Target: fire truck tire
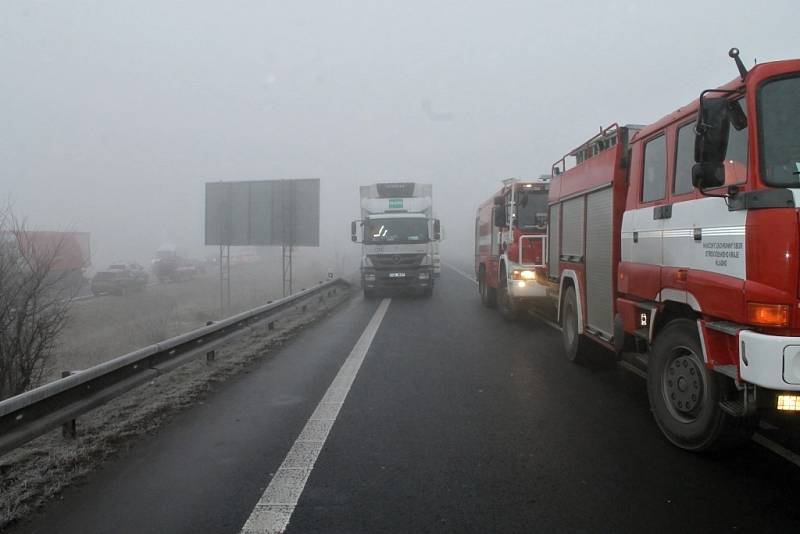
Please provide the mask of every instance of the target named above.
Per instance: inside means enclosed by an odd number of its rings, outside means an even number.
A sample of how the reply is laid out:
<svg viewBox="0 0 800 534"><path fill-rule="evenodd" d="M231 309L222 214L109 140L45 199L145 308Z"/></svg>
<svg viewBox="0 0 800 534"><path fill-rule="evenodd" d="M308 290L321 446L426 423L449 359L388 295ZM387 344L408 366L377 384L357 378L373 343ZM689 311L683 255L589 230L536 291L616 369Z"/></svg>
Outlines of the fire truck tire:
<svg viewBox="0 0 800 534"><path fill-rule="evenodd" d="M586 352L589 341L583 338L579 332L577 299L574 287L570 286L566 290L564 295L562 321L562 337L566 356L568 360L579 365L586 360Z"/></svg>
<svg viewBox="0 0 800 534"><path fill-rule="evenodd" d="M496 304L496 289L488 286L486 282L486 273L482 266L479 275L479 292L482 304L488 308L493 308Z"/></svg>
<svg viewBox="0 0 800 534"><path fill-rule="evenodd" d="M510 294L508 290L505 270L502 270L500 276L500 281L496 296L497 307L500 314L503 318L509 321L512 321L516 319L518 315L518 306L514 299Z"/></svg>
<svg viewBox="0 0 800 534"><path fill-rule="evenodd" d="M702 355L702 349L695 322L688 319L676 319L668 324L658 335L649 359L647 385L651 411L662 433L675 445L686 450L697 452L709 449L716 444L729 422L729 417L719 406L724 386L719 376L706 367Z"/></svg>

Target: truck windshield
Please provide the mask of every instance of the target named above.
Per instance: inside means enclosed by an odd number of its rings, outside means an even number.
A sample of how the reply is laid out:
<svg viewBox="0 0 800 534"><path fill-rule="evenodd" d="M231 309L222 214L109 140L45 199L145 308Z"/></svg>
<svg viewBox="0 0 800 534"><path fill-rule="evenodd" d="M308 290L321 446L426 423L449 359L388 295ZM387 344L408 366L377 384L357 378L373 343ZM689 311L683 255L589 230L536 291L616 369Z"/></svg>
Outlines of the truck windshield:
<svg viewBox="0 0 800 534"><path fill-rule="evenodd" d="M370 243L411 243L426 242L429 240L428 233L428 223L427 219L421 218L398 218L396 219L380 219L368 221L364 237L364 241Z"/></svg>
<svg viewBox="0 0 800 534"><path fill-rule="evenodd" d="M547 191L536 191L538 192L521 193L517 203L516 218L516 222L519 228L524 229L545 228L547 221Z"/></svg>
<svg viewBox="0 0 800 534"><path fill-rule="evenodd" d="M796 76L775 80L764 84L759 93L759 112L760 124L759 139L761 154L761 172L764 182L774 187L800 187L800 76Z"/></svg>

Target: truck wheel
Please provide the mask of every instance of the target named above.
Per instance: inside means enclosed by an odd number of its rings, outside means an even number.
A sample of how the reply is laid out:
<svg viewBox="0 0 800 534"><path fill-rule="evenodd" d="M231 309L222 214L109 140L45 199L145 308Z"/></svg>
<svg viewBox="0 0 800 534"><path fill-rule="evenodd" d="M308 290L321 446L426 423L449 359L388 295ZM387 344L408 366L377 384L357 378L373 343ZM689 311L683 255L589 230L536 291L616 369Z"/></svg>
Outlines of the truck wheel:
<svg viewBox="0 0 800 534"><path fill-rule="evenodd" d="M516 319L518 315L518 305L510 294L508 289L506 273L505 270L501 270L499 286L497 292L497 308L502 317L510 322Z"/></svg>
<svg viewBox="0 0 800 534"><path fill-rule="evenodd" d="M364 288L363 291L363 295L365 299L372 299L376 296L375 295L374 291L366 288Z"/></svg>
<svg viewBox="0 0 800 534"><path fill-rule="evenodd" d="M584 362L586 358L586 345L590 342L586 340L579 334L578 317L578 311L576 293L573 286L569 286L566 290L564 295L561 327L562 325L562 338L567 359L572 362L579 364Z"/></svg>
<svg viewBox="0 0 800 534"><path fill-rule="evenodd" d="M423 297L428 298L432 297L433 293L433 287L430 287L423 289L422 294Z"/></svg>
<svg viewBox="0 0 800 534"><path fill-rule="evenodd" d="M670 323L660 332L652 350L648 366L647 388L651 411L662 433L676 446L691 451L703 451L713 446L724 430L729 420L728 414L722 410L719 404L723 387L718 376L706 367L702 355L702 350L695 322L687 319L678 319Z"/></svg>
<svg viewBox="0 0 800 534"><path fill-rule="evenodd" d="M482 266L479 272L479 291L482 304L488 308L494 307L496 303L496 289L488 286L486 282L486 275L485 270Z"/></svg>

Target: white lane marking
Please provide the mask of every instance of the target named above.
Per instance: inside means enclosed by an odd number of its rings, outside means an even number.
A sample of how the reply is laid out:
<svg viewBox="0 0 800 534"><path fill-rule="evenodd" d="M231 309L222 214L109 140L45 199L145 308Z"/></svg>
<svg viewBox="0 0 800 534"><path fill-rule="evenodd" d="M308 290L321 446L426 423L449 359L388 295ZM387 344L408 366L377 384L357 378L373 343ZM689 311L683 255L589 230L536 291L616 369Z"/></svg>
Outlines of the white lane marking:
<svg viewBox="0 0 800 534"><path fill-rule="evenodd" d="M479 283L470 275L469 275L460 269L451 264L446 262L442 262L444 265L451 269L455 271L459 274L473 283L477 285Z"/></svg>
<svg viewBox="0 0 800 534"><path fill-rule="evenodd" d="M552 328L557 329L555 330L562 331L561 326L556 323L547 319L541 314L538 312L533 310L529 310L529 314L535 317L539 320Z"/></svg>
<svg viewBox="0 0 800 534"><path fill-rule="evenodd" d="M647 374L642 370L626 361L622 360L617 363L623 368L645 380L647 380Z"/></svg>
<svg viewBox="0 0 800 534"><path fill-rule="evenodd" d="M252 534L281 533L285 531L319 454L322 449L389 306L391 299L384 299L379 306L305 426L291 448L241 530L241 534Z"/></svg>
<svg viewBox="0 0 800 534"><path fill-rule="evenodd" d="M760 434L756 433L750 438L755 442L788 461L800 467L800 455L789 450L767 438Z"/></svg>

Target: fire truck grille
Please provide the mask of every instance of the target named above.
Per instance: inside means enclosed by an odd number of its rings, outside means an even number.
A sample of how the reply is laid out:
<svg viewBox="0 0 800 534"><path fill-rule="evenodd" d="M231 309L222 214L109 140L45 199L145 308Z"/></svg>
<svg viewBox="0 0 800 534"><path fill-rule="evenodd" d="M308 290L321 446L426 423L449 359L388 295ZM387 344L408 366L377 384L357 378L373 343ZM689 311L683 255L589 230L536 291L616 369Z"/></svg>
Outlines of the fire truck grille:
<svg viewBox="0 0 800 534"><path fill-rule="evenodd" d="M425 255L416 253L414 254L399 254L369 255L368 257L375 268L405 268L418 267Z"/></svg>

